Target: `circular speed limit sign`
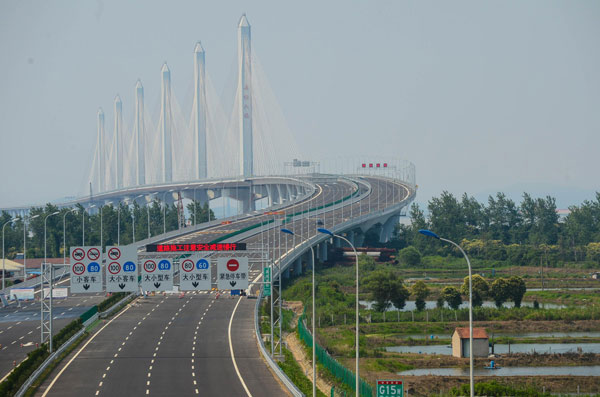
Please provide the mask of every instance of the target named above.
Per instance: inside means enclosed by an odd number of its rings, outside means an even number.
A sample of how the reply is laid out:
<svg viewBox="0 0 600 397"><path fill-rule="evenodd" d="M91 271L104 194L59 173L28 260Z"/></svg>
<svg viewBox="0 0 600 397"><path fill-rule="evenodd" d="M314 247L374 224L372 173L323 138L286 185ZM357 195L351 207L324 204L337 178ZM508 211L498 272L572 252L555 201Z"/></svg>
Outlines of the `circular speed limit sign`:
<svg viewBox="0 0 600 397"><path fill-rule="evenodd" d="M149 260L145 262L143 266L145 271L149 273L153 272L155 271L157 267L155 262L153 260Z"/></svg>
<svg viewBox="0 0 600 397"><path fill-rule="evenodd" d="M85 271L85 266L83 263L77 262L72 266L72 270L74 274L79 275L83 274Z"/></svg>
<svg viewBox="0 0 600 397"><path fill-rule="evenodd" d="M194 261L190 260L191 259L187 259L183 261L182 261L181 265L182 269L186 272L189 272L193 270L194 268Z"/></svg>
<svg viewBox="0 0 600 397"><path fill-rule="evenodd" d="M110 262L108 269L111 274L116 274L120 272L121 271L121 267L120 263L116 262L112 262L111 264Z"/></svg>

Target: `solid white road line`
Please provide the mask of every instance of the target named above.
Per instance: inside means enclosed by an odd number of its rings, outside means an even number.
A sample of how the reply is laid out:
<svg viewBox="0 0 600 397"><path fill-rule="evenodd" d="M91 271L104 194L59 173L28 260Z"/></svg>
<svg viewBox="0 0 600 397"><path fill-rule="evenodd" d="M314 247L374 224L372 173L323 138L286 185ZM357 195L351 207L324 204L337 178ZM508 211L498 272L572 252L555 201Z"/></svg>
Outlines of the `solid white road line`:
<svg viewBox="0 0 600 397"><path fill-rule="evenodd" d="M243 379L239 371L235 358L232 343L231 332L233 319L236 311L241 301L241 296L237 302L231 315L229 323L228 331L228 335L230 351L231 356L234 367L238 377L248 397L252 397L252 396Z"/></svg>
<svg viewBox="0 0 600 397"><path fill-rule="evenodd" d="M61 370L51 382L48 387L43 394L42 397L46 397L48 393L49 393L53 386L62 374L79 355L87 346L88 344L92 342L95 337L99 334L109 325L123 314L133 306L130 303L124 310L119 313L108 322L86 342L64 367Z"/></svg>

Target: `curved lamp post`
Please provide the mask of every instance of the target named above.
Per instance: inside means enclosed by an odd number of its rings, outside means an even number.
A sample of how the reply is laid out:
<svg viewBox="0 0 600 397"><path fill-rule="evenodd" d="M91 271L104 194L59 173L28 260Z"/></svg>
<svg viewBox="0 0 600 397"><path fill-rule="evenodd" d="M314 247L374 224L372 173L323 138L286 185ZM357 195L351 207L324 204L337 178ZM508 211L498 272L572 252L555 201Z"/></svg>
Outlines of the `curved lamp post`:
<svg viewBox="0 0 600 397"><path fill-rule="evenodd" d="M437 239L448 243L458 248L465 258L468 266L469 278L469 348L470 370L470 397L474 396L474 388L473 365L473 330L472 307L472 278L471 265L468 257L464 251L459 245L452 241L444 238L439 237L436 233L425 229L420 229L418 232L426 236L432 237Z"/></svg>
<svg viewBox="0 0 600 397"><path fill-rule="evenodd" d="M355 254L356 266L356 330L356 338L355 345L356 353L355 357L356 361L356 380L355 387L356 397L359 397L360 393L359 358L359 278L358 255L356 249L350 241L344 237L333 233L327 229L323 228L318 228L317 230L322 233L329 235L332 237L336 237L348 243L352 248Z"/></svg>
<svg viewBox="0 0 600 397"><path fill-rule="evenodd" d="M3 261L3 265L2 284L2 288L4 291L5 285L5 277L6 273L5 268L5 253L4 236L5 228L8 224L19 220L21 218L17 217L5 223L2 228L2 243Z"/></svg>
<svg viewBox="0 0 600 397"><path fill-rule="evenodd" d="M67 264L66 263L66 216L70 213L76 212L78 208L73 208L73 209L66 211L64 215L63 216L63 265Z"/></svg>
<svg viewBox="0 0 600 397"><path fill-rule="evenodd" d="M23 248L23 282L27 281L27 277L26 270L27 270L26 263L26 256L27 258L26 249L26 234L27 224L26 219L27 218L23 217L24 235L23 234L24 239ZM30 216L29 219L30 220L37 218L41 215L38 214L36 215Z"/></svg>
<svg viewBox="0 0 600 397"><path fill-rule="evenodd" d="M311 251L312 265L312 356L313 386L313 397L316 397L316 384L317 380L316 371L316 355L315 322L315 261L314 250L312 246L309 246ZM295 233L288 229L282 227L281 232L295 236Z"/></svg>

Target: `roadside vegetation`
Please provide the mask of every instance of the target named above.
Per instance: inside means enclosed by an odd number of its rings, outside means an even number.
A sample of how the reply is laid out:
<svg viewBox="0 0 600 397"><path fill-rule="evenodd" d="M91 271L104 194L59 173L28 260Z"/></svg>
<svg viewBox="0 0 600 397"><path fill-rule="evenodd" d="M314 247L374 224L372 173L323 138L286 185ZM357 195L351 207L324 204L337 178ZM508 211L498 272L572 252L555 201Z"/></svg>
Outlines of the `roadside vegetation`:
<svg viewBox="0 0 600 397"><path fill-rule="evenodd" d="M57 206L49 204L43 207L34 207L30 209L30 216L40 216L27 221L27 228L29 232L27 238L27 258L39 258L44 256L44 219L50 214L59 211L57 216L49 217L47 221L47 257L61 257L63 245L63 217L66 223L65 235L67 247L81 244L82 228L84 223L86 228L86 245L100 245L100 213L97 211L91 214L79 204L71 208L63 208L59 210ZM130 206L123 203L117 205L109 204L102 208L103 244L108 245L117 245L117 229L120 229L120 245L126 245L132 243L134 224L135 220L135 241L145 239L149 229L152 236L163 233L163 227L168 231L176 230L178 226L177 208L175 204L167 205L163 210L163 203L157 199L148 204L149 208L142 206L135 202ZM17 253L23 253L24 219L11 222L14 218L4 211L0 215L0 224L8 223L5 229L5 240L6 258L13 259ZM210 219L215 219L214 213L208 208L207 204L202 205L199 201L191 201L187 206L191 221L198 223L206 222L210 215ZM150 223L148 227L148 218Z"/></svg>
<svg viewBox="0 0 600 397"><path fill-rule="evenodd" d="M552 333L597 332L600 328L600 291L600 281L591 278L593 269L600 269L600 257L596 250L600 240L600 194L592 201L571 208L571 214L559 221L554 200L550 197L534 199L525 193L522 204L517 205L500 193L483 205L465 195L460 200L445 192L428 203L428 216L415 204L410 209L411 224L399 226L390 242L382 245L377 242L377 226L366 234L364 246L379 246L396 249L396 255L380 262L366 255L359 256L360 292L360 335L361 375L370 382L386 377L396 378L398 372L417 368L468 367L468 360L445 355L403 354L386 351L385 347L403 345L449 345L454 328L468 326L468 308L469 290L466 264L460 251L418 233L418 229L430 229L442 236L459 242L469 255L473 270L473 318L477 327L485 327L492 342L501 344L598 343L600 338L591 336L553 337ZM332 254L329 262L317 264L316 283L316 325L318 342L349 369L354 365L355 268L353 262ZM481 382L477 389L478 395L544 396L543 387L556 394L565 386L573 393L581 387L581 393L600 390L600 380L596 377L525 377L500 377L493 382ZM562 354L513 353L496 359L504 366L549 366L600 365L600 354L575 352ZM414 376L407 382L422 387L411 390L411 395L462 395L465 378ZM311 317L311 283L310 274L287 280L283 295L285 301L301 301L306 309L309 328ZM476 365L483 367L489 363L489 358L477 358ZM586 287L592 290L569 290L569 288Z"/></svg>

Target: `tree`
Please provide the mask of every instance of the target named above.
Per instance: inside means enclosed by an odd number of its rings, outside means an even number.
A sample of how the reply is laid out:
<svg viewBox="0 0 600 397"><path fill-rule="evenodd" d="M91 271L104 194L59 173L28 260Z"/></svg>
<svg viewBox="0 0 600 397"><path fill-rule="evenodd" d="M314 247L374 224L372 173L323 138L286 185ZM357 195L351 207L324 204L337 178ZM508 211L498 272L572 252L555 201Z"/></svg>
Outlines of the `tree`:
<svg viewBox="0 0 600 397"><path fill-rule="evenodd" d="M597 261L595 262L600 262L600 242L592 242L587 245L586 250L586 256L588 260Z"/></svg>
<svg viewBox="0 0 600 397"><path fill-rule="evenodd" d="M436 306L439 310L440 309L444 307L444 301L445 303L443 296L440 295L436 300Z"/></svg>
<svg viewBox="0 0 600 397"><path fill-rule="evenodd" d="M484 298L488 295L489 287L488 282L481 276L475 273L472 278L472 300L473 298L472 306L475 307L482 306ZM469 296L469 278L468 276L464 278L464 282L460 290L463 295Z"/></svg>
<svg viewBox="0 0 600 397"><path fill-rule="evenodd" d="M364 281L365 289L371 293L371 299L375 301L374 309L377 311L382 312L386 310L392 302L399 310L403 308L406 300L410 294L404 285L402 279L398 278L397 274L388 270L373 271Z"/></svg>
<svg viewBox="0 0 600 397"><path fill-rule="evenodd" d="M398 278L398 280L392 294L391 299L392 304L399 310L402 310L405 306L406 301L410 295L409 291L404 284L402 279Z"/></svg>
<svg viewBox="0 0 600 397"><path fill-rule="evenodd" d="M439 198L435 197L430 200L428 204L428 208L430 216L430 222L432 230L434 230L440 235L452 240L460 240L464 234L464 230L465 228L461 206L457 199L450 193L444 190Z"/></svg>
<svg viewBox="0 0 600 397"><path fill-rule="evenodd" d="M509 298L509 284L507 280L503 278L498 278L491 284L489 293L490 297L494 300L496 307L501 308L504 302L506 302Z"/></svg>
<svg viewBox="0 0 600 397"><path fill-rule="evenodd" d="M421 261L421 255L419 251L413 246L409 246L399 251L398 255L400 262L409 266L414 266L418 265Z"/></svg>
<svg viewBox="0 0 600 397"><path fill-rule="evenodd" d="M429 295L430 291L426 284L420 280L411 286L411 291L415 298L415 304L418 311L424 310L426 306L426 299Z"/></svg>
<svg viewBox="0 0 600 397"><path fill-rule="evenodd" d="M514 304L517 308L521 306L522 299L526 291L526 285L522 278L518 276L512 276L507 280L508 286L508 295Z"/></svg>
<svg viewBox="0 0 600 397"><path fill-rule="evenodd" d="M442 289L441 295L447 303L452 309L457 310L462 303L462 298L460 292L456 287L452 286L447 286Z"/></svg>

